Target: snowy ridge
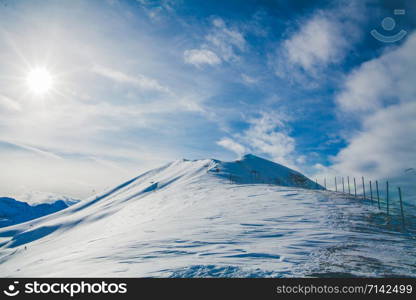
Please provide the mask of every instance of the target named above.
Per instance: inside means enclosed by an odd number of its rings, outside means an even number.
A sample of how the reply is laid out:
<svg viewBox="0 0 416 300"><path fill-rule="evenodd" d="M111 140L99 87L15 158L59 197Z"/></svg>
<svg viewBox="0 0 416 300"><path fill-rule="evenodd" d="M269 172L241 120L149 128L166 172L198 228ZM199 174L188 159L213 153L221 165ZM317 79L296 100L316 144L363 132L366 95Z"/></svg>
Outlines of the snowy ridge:
<svg viewBox="0 0 416 300"><path fill-rule="evenodd" d="M388 274L413 276L416 272L413 263L416 256L411 246L414 242L409 234L399 234L384 226L384 218L375 207L370 207L342 195L314 188L315 183L309 180L292 180L295 171L253 156L246 156L239 162L223 162L211 159L191 161L179 160L145 173L110 190L89 198L58 212L20 224L0 229L0 273L4 276L97 276L207 277L212 276L235 277L302 276L323 273L367 276ZM282 185L271 185L265 178L279 179ZM358 250L359 257L350 254Z"/></svg>
<svg viewBox="0 0 416 300"><path fill-rule="evenodd" d="M0 242L0 246L9 247L13 248L36 240L52 233L60 229L69 229L83 222L93 222L112 215L116 211L126 206L128 202L138 200L151 192L164 189L172 185L189 184L197 180L202 176L207 176L207 172L218 164L213 160L201 160L191 161L183 159L175 161L164 166L147 172L103 193L88 198L64 210L58 211L56 213L44 216L25 223L16 225L12 227L7 227L13 229L2 234L0 229L0 235L4 237ZM34 225L43 226L38 229L33 229Z"/></svg>
<svg viewBox="0 0 416 300"><path fill-rule="evenodd" d="M228 179L233 182L246 184L251 183L264 183L277 185L281 186L298 187L312 189L324 189L323 187L317 184L302 174L284 166L261 158L251 154L247 154L240 160L233 162L222 162L218 161L215 167L210 170L210 171L219 173L218 175Z"/></svg>

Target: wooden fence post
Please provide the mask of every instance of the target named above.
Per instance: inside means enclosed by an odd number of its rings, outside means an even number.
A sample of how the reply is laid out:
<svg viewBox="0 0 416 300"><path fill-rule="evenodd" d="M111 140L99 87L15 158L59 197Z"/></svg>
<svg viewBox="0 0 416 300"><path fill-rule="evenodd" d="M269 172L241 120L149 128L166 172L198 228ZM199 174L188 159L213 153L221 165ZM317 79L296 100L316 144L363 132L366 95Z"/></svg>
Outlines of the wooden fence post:
<svg viewBox="0 0 416 300"><path fill-rule="evenodd" d="M324 179L324 183L325 191L327 189L326 184L326 176Z"/></svg>
<svg viewBox="0 0 416 300"><path fill-rule="evenodd" d="M387 180L386 183L386 201L387 209L386 207L387 213L388 216L389 214L389 184Z"/></svg>
<svg viewBox="0 0 416 300"><path fill-rule="evenodd" d="M378 207L380 210L380 202L379 191L378 182L376 179L376 191L377 197Z"/></svg>
<svg viewBox="0 0 416 300"><path fill-rule="evenodd" d="M348 194L351 195L350 186L349 176L347 176L348 190Z"/></svg>
<svg viewBox="0 0 416 300"><path fill-rule="evenodd" d="M357 197L357 193L356 184L356 180L354 176L354 195L356 199Z"/></svg>
<svg viewBox="0 0 416 300"><path fill-rule="evenodd" d="M342 177L342 185L343 193L345 193L344 181L344 177Z"/></svg>
<svg viewBox="0 0 416 300"><path fill-rule="evenodd" d="M372 186L372 182L370 179L369 183L370 187L370 199L372 205L373 203L373 195Z"/></svg>
<svg viewBox="0 0 416 300"><path fill-rule="evenodd" d="M365 187L364 177L362 175L362 180L363 194L363 200L367 199L366 198Z"/></svg>
<svg viewBox="0 0 416 300"><path fill-rule="evenodd" d="M398 187L399 197L400 203L401 213L403 228L405 227L405 221L403 208L402 197L401 189L402 188Z"/></svg>
<svg viewBox="0 0 416 300"><path fill-rule="evenodd" d="M337 193L337 180L336 176L334 177L335 181L335 190Z"/></svg>

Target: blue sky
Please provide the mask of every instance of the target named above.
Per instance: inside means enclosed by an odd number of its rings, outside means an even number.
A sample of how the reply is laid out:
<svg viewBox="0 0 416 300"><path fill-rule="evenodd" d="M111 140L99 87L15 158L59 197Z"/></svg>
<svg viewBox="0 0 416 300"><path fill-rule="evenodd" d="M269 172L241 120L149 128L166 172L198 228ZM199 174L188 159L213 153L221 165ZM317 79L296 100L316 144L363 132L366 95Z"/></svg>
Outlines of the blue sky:
<svg viewBox="0 0 416 300"><path fill-rule="evenodd" d="M111 186L140 172L178 158L213 158L232 160L245 153L254 153L320 178L333 174L362 175L372 178L402 175L406 169L416 167L414 130L416 126L415 115L416 36L413 32L416 25L416 9L414 1L154 1L147 0L127 1L5 1L0 1L0 39L2 67L0 71L0 147L3 169L0 189L7 193L38 189L83 196L100 189ZM40 67L47 69L54 81L51 91L43 95L34 95L27 88L26 79L31 70ZM370 33L373 28L388 36L406 29L406 37L394 43L384 43L374 39ZM386 17L394 18L397 26L390 32L382 28L381 21ZM405 15L394 15L394 9L406 9Z"/></svg>

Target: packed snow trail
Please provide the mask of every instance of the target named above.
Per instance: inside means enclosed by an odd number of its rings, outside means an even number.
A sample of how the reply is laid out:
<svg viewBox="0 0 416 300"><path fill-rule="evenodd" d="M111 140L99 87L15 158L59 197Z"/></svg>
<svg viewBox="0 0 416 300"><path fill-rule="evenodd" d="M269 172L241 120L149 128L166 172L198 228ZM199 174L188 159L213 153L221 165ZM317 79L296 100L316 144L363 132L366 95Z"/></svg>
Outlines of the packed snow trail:
<svg viewBox="0 0 416 300"><path fill-rule="evenodd" d="M113 277L207 277L211 276L240 277L326 276L330 274L337 276L416 276L414 235L408 232L402 233L387 225L385 216L375 208L342 195L326 191L299 173L274 163L252 156L246 156L240 161L225 163L216 160L176 161L161 168L150 171L100 195L94 196L57 213L21 224L0 229L0 275L15 277L104 276ZM285 186L270 185L277 182Z"/></svg>

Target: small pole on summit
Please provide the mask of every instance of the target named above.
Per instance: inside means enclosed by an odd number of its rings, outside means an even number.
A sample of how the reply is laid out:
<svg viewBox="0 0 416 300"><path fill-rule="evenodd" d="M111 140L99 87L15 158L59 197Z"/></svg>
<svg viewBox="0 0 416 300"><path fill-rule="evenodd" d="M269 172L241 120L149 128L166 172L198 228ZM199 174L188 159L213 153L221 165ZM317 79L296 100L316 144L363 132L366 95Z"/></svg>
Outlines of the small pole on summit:
<svg viewBox="0 0 416 300"><path fill-rule="evenodd" d="M386 181L386 202L387 208L386 206L387 215L389 215L389 183L390 182Z"/></svg>
<svg viewBox="0 0 416 300"><path fill-rule="evenodd" d="M345 194L345 190L344 181L344 177L342 177L342 184L343 194Z"/></svg>
<svg viewBox="0 0 416 300"><path fill-rule="evenodd" d="M376 191L377 197L378 207L380 210L380 202L379 191L378 182L376 179Z"/></svg>
<svg viewBox="0 0 416 300"><path fill-rule="evenodd" d="M369 183L370 189L370 199L372 205L373 202L373 195L372 186L372 182L370 179Z"/></svg>
<svg viewBox="0 0 416 300"><path fill-rule="evenodd" d="M337 193L337 179L335 175L334 180L335 186L335 190Z"/></svg>
<svg viewBox="0 0 416 300"><path fill-rule="evenodd" d="M351 195L350 186L349 176L347 176L348 191L348 194Z"/></svg>
<svg viewBox="0 0 416 300"><path fill-rule="evenodd" d="M405 223L404 212L403 208L402 197L401 189L402 188L398 187L399 196L400 204L401 213L402 221L403 228L405 228Z"/></svg>
<svg viewBox="0 0 416 300"><path fill-rule="evenodd" d="M356 184L356 180L354 176L354 197L357 198L357 193Z"/></svg>
<svg viewBox="0 0 416 300"><path fill-rule="evenodd" d="M326 182L326 176L324 179L324 183L325 191L327 189Z"/></svg>
<svg viewBox="0 0 416 300"><path fill-rule="evenodd" d="M363 195L363 200L367 199L366 198L365 187L364 177L362 175L362 181Z"/></svg>

